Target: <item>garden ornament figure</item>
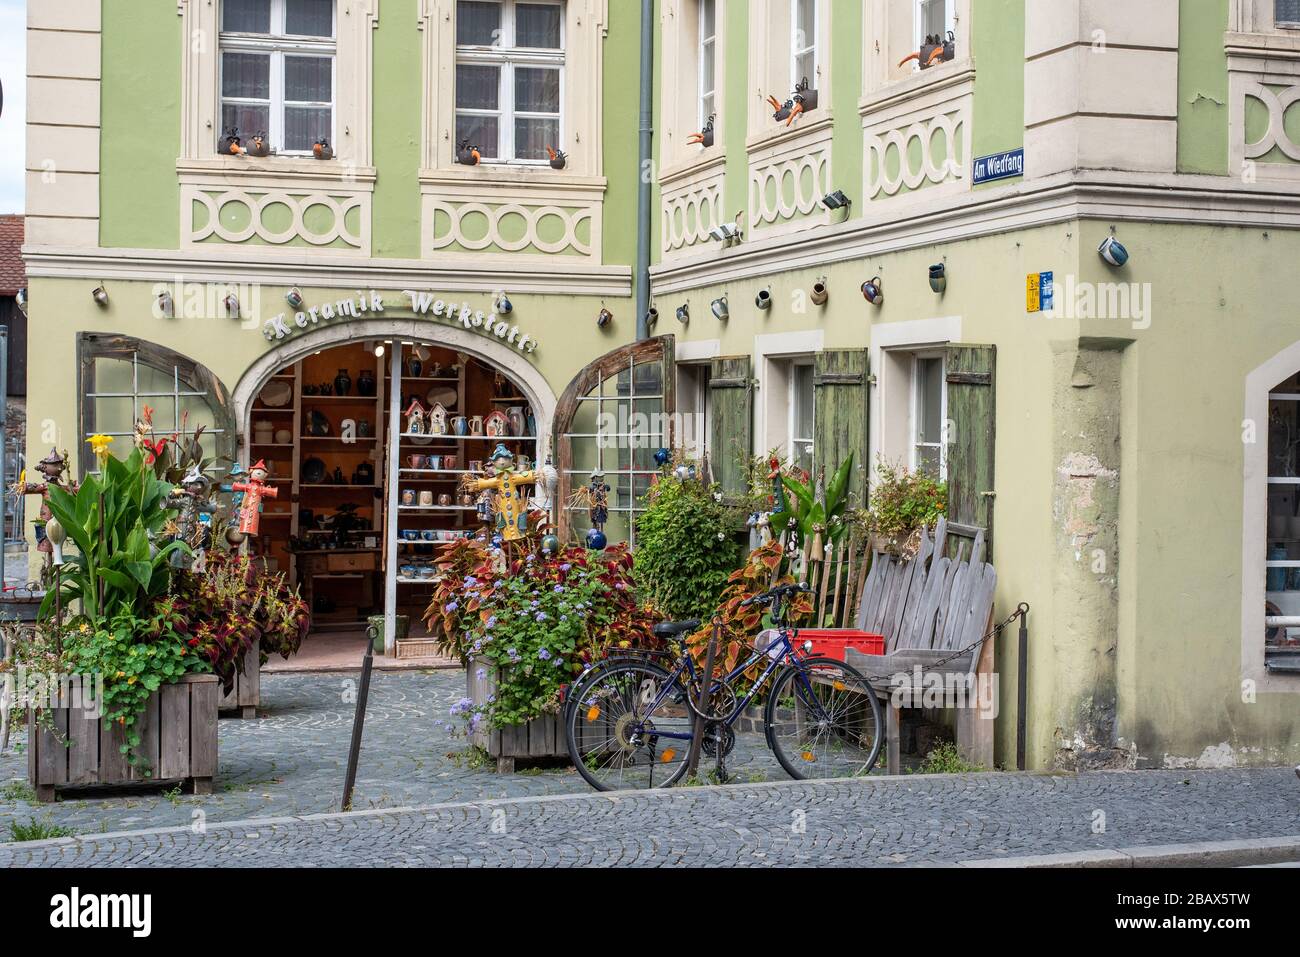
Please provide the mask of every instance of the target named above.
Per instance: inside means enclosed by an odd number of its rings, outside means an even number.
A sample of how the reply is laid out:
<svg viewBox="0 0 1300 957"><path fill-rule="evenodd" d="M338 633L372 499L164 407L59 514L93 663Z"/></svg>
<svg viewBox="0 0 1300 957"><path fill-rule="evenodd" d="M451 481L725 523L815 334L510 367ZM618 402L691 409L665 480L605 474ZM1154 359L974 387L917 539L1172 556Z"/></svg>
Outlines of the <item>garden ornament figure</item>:
<svg viewBox="0 0 1300 957"><path fill-rule="evenodd" d="M502 443L498 443L490 458L495 473L494 477L481 479L468 475L462 477L462 486L467 492L494 492L496 496L496 510L495 526L505 543L522 539L527 529L527 515L526 502L520 491L521 486L536 485L538 476L535 471L516 472L513 454Z"/></svg>
<svg viewBox="0 0 1300 957"><path fill-rule="evenodd" d="M205 546L208 529L201 519L201 514L212 514L216 508L210 500L211 482L195 463L183 477L181 486L175 489L172 494L178 514L176 518L174 539L183 542L193 550L192 556L179 550L172 553L169 560L173 567L190 569L201 573L205 568Z"/></svg>
<svg viewBox="0 0 1300 957"><path fill-rule="evenodd" d="M249 469L248 481L232 483L232 491L243 492L244 496L240 510L239 532L247 536L256 537L259 533L262 498L278 498L278 489L265 483L269 473L264 460L259 460Z"/></svg>
<svg viewBox="0 0 1300 957"><path fill-rule="evenodd" d="M538 471L537 493L534 502L534 507L539 510L548 512L554 507L559 478L557 470L553 464L551 456L548 452L544 465Z"/></svg>
<svg viewBox="0 0 1300 957"><path fill-rule="evenodd" d="M41 495L41 506L37 522L38 551L50 555L54 554L54 544L49 542L46 527L53 517L48 507L49 490L52 485L64 489L75 494L77 484L64 481L64 474L68 468L66 452L61 454L53 447L49 454L37 464L36 469L46 481L32 484L26 481L25 470L19 477L13 490L16 495Z"/></svg>

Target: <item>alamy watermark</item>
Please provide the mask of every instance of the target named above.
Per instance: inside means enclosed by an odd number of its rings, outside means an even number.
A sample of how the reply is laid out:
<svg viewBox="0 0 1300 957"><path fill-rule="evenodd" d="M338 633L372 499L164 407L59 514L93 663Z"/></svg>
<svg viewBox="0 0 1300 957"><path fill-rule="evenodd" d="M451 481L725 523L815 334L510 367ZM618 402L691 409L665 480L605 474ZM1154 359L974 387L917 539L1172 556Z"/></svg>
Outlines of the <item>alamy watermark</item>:
<svg viewBox="0 0 1300 957"><path fill-rule="evenodd" d="M67 708L84 712L87 718L96 719L102 716L101 708L104 694L104 682L102 673L69 675L55 674L30 670L21 664L12 671L3 675L0 681L0 692L7 706L40 710Z"/></svg>
<svg viewBox="0 0 1300 957"><path fill-rule="evenodd" d="M1075 320L1088 320L1092 319L1128 321L1134 330L1145 330L1151 326L1153 298L1151 282L1099 282L1080 281L1072 273L1055 282L1051 294L1050 306L1045 304L1041 314L1046 316Z"/></svg>
<svg viewBox="0 0 1300 957"><path fill-rule="evenodd" d="M910 672L898 672L891 676L891 705L897 708L951 708L976 710L983 719L995 719L999 712L999 677L997 673L965 673L927 670L916 664Z"/></svg>
<svg viewBox="0 0 1300 957"><path fill-rule="evenodd" d="M670 413L630 411L627 402L619 401L617 411L603 411L597 417L597 442L601 449L657 449L671 444L688 450L702 446L705 438L706 423L703 413Z"/></svg>

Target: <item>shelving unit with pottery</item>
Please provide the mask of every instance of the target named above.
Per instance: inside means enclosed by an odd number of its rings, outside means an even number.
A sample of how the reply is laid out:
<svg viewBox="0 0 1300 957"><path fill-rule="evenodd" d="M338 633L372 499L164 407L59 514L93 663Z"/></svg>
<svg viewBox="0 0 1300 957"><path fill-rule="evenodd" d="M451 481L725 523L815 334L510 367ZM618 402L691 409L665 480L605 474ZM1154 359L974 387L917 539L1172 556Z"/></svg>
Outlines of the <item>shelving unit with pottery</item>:
<svg viewBox="0 0 1300 957"><path fill-rule="evenodd" d="M386 571L397 589L398 612L408 615L413 624L411 637L399 643L398 656L418 647L420 654L432 653L431 642L413 627L425 610L436 572L433 559L437 545L479 530L477 497L459 491L462 476L482 472L494 444L504 441L531 459L536 440L533 436L486 435L488 421L501 424L511 420L493 407L507 401L519 407L513 419L523 427L527 421L526 402L511 383L508 391L497 393L505 378L494 369L463 354L432 346L408 346L402 357L399 380L395 388L390 382L390 395L397 400L401 432L397 435L396 483L389 483L390 501L397 522L391 522L393 559Z"/></svg>
<svg viewBox="0 0 1300 957"><path fill-rule="evenodd" d="M296 510L293 503L300 459L296 437L301 433L301 412L297 399L300 389L299 367L291 366L274 375L255 399L250 415L251 428L247 461L240 463L246 468L260 459L265 461L270 472L268 482L278 489L278 498L265 501L262 517L262 534L250 544L250 549L267 558L269 570L286 572L292 581L296 573L293 554L289 546L289 538L296 533Z"/></svg>
<svg viewBox="0 0 1300 957"><path fill-rule="evenodd" d="M299 462L294 485L294 535L300 540L324 541L334 533L329 523L350 503L361 521L355 537L362 539L340 552L336 560L321 560L315 549L300 553L300 580L304 593L312 596L314 620L320 625L358 626L378 602L372 583L365 580L380 568L380 542L384 519L382 475L386 398L382 359L361 343L336 347L308 357L298 362ZM374 542L373 548L364 546L366 533Z"/></svg>

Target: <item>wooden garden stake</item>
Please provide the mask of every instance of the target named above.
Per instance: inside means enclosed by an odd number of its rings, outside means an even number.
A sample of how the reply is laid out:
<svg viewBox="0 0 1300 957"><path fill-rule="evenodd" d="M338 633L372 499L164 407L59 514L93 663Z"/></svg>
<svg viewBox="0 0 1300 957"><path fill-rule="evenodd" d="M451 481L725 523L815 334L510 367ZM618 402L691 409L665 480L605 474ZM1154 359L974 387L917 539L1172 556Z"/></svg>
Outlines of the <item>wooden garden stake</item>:
<svg viewBox="0 0 1300 957"><path fill-rule="evenodd" d="M706 724L703 714L710 714L711 696L711 685L715 659L721 637L721 618L715 617L712 622L713 628L707 647L699 699L696 703L696 711L691 745L688 753L687 778L694 777L697 772Z"/></svg>

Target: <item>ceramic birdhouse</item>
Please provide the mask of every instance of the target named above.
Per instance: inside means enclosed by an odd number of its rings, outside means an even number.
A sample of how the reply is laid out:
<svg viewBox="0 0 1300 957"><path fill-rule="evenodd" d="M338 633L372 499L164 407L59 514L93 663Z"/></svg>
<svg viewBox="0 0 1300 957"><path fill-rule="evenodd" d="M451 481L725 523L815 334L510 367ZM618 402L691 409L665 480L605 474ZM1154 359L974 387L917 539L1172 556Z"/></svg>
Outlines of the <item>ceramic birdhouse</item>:
<svg viewBox="0 0 1300 957"><path fill-rule="evenodd" d="M426 423L427 433L431 435L447 435L448 412L440 402L435 402L426 414Z"/></svg>
<svg viewBox="0 0 1300 957"><path fill-rule="evenodd" d="M227 131L220 144L219 152L228 155L241 155L246 152L236 127L231 127Z"/></svg>
<svg viewBox="0 0 1300 957"><path fill-rule="evenodd" d="M265 131L259 131L252 139L247 149L248 155L255 157L266 157L270 155L270 150Z"/></svg>
<svg viewBox="0 0 1300 957"><path fill-rule="evenodd" d="M462 165L474 166L479 165L481 158L481 153L478 147L471 145L470 140L463 140L456 146L456 162Z"/></svg>
<svg viewBox="0 0 1300 957"><path fill-rule="evenodd" d="M405 413L407 419L406 432L413 435L421 435L426 434L427 419L425 410L418 400L413 400Z"/></svg>
<svg viewBox="0 0 1300 957"><path fill-rule="evenodd" d="M499 410L495 410L484 418L484 434L488 437L503 437L509 435L509 421L507 415Z"/></svg>

